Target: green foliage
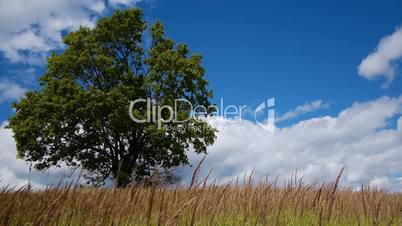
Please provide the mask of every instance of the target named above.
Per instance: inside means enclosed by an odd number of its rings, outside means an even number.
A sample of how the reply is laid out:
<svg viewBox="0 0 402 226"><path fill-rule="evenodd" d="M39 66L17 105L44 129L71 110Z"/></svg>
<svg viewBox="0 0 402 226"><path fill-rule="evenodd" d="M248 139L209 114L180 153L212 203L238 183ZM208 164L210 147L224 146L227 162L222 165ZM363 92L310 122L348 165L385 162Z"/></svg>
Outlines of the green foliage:
<svg viewBox="0 0 402 226"><path fill-rule="evenodd" d="M77 31L72 32L64 37L65 51L60 54L53 53L48 60L48 70L40 79L41 89L27 92L25 97L13 106L17 113L9 119L9 127L13 130L19 157L33 162L36 168L40 170L63 164L84 169L89 182L101 183L108 178L116 179L118 186L125 186L131 182L145 179L150 176L155 168L160 165L166 169L188 163L186 152L191 144L197 153L206 153L206 147L215 141L215 130L204 122L188 121L180 127L173 123L168 123L159 129L155 123L136 123L129 118L128 109L130 101L141 98L153 98L158 105L173 104L175 99L185 98L195 105L207 106L212 93L207 88L208 82L203 78L204 74L200 55L190 55L186 44L176 44L165 36L163 26L159 21L150 27L150 37L146 36L148 27L139 9L119 10L109 18L101 18L93 29L82 27ZM134 114L142 118L146 118L146 104L135 110ZM178 114L181 118L187 118L190 113L188 108L180 106Z"/></svg>

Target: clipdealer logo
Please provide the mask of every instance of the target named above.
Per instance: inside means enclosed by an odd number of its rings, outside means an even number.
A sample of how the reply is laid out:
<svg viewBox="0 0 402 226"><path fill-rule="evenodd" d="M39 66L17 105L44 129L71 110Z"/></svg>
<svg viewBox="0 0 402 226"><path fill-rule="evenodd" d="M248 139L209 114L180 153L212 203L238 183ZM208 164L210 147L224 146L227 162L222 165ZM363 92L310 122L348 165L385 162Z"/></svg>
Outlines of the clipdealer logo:
<svg viewBox="0 0 402 226"><path fill-rule="evenodd" d="M149 98L145 99L141 98L130 102L129 107L129 115L132 120L137 123L156 123L159 129L166 123L176 123L178 124L187 122L190 120L196 120L203 121L216 118L237 120L242 121L246 112L253 112L253 117L246 119L252 121L268 132L275 132L275 98L272 97L257 106L254 111L250 111L250 108L245 105L224 105L224 101L221 97L220 106L214 105L205 106L199 105L194 106L188 99L175 99L173 106L169 105L160 105L153 99ZM178 118L179 106L185 106L186 104L189 113L186 118ZM146 106L145 111L145 117L137 117L134 112L138 112L139 108L143 110L144 105Z"/></svg>

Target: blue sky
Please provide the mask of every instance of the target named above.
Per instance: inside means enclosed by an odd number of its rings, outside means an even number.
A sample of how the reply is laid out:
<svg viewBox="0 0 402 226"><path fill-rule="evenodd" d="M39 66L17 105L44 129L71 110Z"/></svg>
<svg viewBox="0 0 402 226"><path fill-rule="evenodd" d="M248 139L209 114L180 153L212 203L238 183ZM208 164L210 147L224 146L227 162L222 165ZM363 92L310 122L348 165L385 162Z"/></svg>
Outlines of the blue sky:
<svg viewBox="0 0 402 226"><path fill-rule="evenodd" d="M168 36L179 42L186 42L192 51L203 54L203 64L206 69L206 76L215 95L216 103L221 96L229 104L256 106L269 97L276 97L276 113L284 113L301 104L319 99L329 103L331 107L324 112L333 115L356 101L365 101L385 95L396 96L400 94L402 79L398 76L388 88L382 89L383 78L370 82L358 75L357 68L364 57L374 50L381 38L394 32L396 27L402 23L402 1L388 1L384 3L377 1L346 1L328 2L306 1L255 1L249 2L233 1L229 4L225 1L156 1L139 4L145 11L145 18L149 21L161 20L165 25ZM34 79L45 70L45 65L30 65L11 62L1 53L0 62L0 79L13 80L28 89L35 89L37 85ZM0 104L0 121L6 120L11 113L8 100ZM27 69L34 69L34 72L26 73ZM21 81L29 78L29 82Z"/></svg>
<svg viewBox="0 0 402 226"><path fill-rule="evenodd" d="M150 18L162 20L165 24L169 35L176 40L188 43L193 51L203 53L207 77L210 81L216 97L224 97L229 103L255 105L271 96L276 96L277 112L283 113L303 103L321 99L330 103L329 114L333 114L356 101L363 101L386 95L399 95L402 79L398 78L386 89L381 89L382 78L375 82L369 82L358 75L357 68L361 61L374 49L381 38L394 32L396 27L402 23L402 1L389 1L385 4L378 1L356 1L352 4L348 1L325 2L309 1L253 1L249 2L237 1L226 2L222 1L156 1L154 10L148 14Z"/></svg>
<svg viewBox="0 0 402 226"><path fill-rule="evenodd" d="M38 88L37 79L46 69L44 58L53 50L62 51L59 36L81 24L92 25L100 15L109 15L117 8L140 6L144 11L145 20L152 22L159 19L164 23L167 35L178 42L187 42L191 51L202 54L207 78L214 93L214 102L218 102L221 97L229 104L255 106L273 96L276 100L275 110L278 117L284 117L278 123L279 135L263 135L252 125L239 125L260 133L237 145L258 153L250 144L258 144L263 148L281 149L285 153L314 153L314 159L309 162L293 163L313 179L331 176L343 165L353 165L350 159L357 162L366 161L365 168L351 169L345 184L380 183L396 189L402 189L398 174L400 166L388 171L378 163L383 158L395 159L388 164L398 164L402 157L394 151L402 147L398 128L401 110L400 101L402 81L400 39L398 27L402 24L402 1L261 1L199 1L155 0L151 1L95 0L76 1L38 5L35 9L27 13L18 3L12 4L0 0L0 19L0 89L0 121L5 123L12 112L9 107L24 91ZM208 166L215 167L214 162L219 162L229 148L236 154L237 148L226 144L245 134L222 132L217 143L213 148L211 160ZM358 156L365 155L361 140L379 140L383 142L384 137L395 137L391 143L381 143L376 153L369 159L359 159ZM342 129L339 133L328 135L327 140L311 138L311 143L298 143L299 134L310 129L312 134L335 130L333 124ZM216 173L217 177L230 178L252 167L248 165L228 172L235 160ZM357 131L353 126L343 128L343 124L352 125L356 115L368 115L362 119L378 123ZM320 159L324 154L316 150L329 147L324 145L339 145L339 158ZM271 163L272 168L286 175L297 167L287 167L285 171L276 167L276 163ZM363 171L375 167L372 178L361 176ZM295 149L291 151L281 143L295 140ZM0 151L11 153L15 149L11 140L7 140L8 148ZM15 15L11 14L6 7L14 7ZM383 41L384 47L378 45L386 37L392 37ZM57 29L51 19L60 24ZM54 12L57 17L45 16ZM272 140L269 144L264 143L267 138ZM361 123L357 127L371 123ZM329 164L321 164L325 159ZM32 24L39 25L37 30ZM221 129L226 125L217 125ZM349 150L355 150L356 156ZM261 166L261 171L268 169ZM262 165L268 162L255 163ZM382 113L376 113L383 108Z"/></svg>

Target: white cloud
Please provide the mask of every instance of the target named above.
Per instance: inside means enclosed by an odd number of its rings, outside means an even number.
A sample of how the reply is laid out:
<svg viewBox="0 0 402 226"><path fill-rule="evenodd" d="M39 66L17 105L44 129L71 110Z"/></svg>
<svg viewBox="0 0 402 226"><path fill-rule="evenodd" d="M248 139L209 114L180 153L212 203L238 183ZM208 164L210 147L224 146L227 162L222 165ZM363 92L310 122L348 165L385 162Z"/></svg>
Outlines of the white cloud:
<svg viewBox="0 0 402 226"><path fill-rule="evenodd" d="M11 82L4 81L0 81L0 104L6 101L12 101L17 100L21 97L23 96L26 91L26 89L15 83Z"/></svg>
<svg viewBox="0 0 402 226"><path fill-rule="evenodd" d="M69 172L65 169L52 169L51 171L39 172L33 170L29 174L29 164L23 160L15 158L17 154L16 150L16 146L14 140L12 136L12 130L4 128L7 122L2 122L0 125L0 169L0 187L7 185L19 187L26 185L30 181L34 188L42 188L48 185L55 185L63 179L65 179Z"/></svg>
<svg viewBox="0 0 402 226"><path fill-rule="evenodd" d="M294 109L276 118L275 121L280 122L280 121L284 121L298 117L300 115L311 112L317 110L321 109L325 109L329 108L329 104L325 103L321 100L315 100L317 101L310 102L303 105L300 105L298 106Z"/></svg>
<svg viewBox="0 0 402 226"><path fill-rule="evenodd" d="M370 80L372 80L384 76L387 80L386 86L394 79L396 69L395 64L396 61L402 58L402 27L400 27L392 34L382 39L378 45L375 51L371 53L364 59L362 61L358 68L358 71L360 75Z"/></svg>
<svg viewBox="0 0 402 226"><path fill-rule="evenodd" d="M211 149L203 166L204 172L213 169L213 177L220 181L225 181L238 177L242 178L245 172L251 172L254 168L258 175L262 176L267 173L278 174L281 180L288 179L297 169L298 175L304 175L304 179L308 181L333 180L344 165L346 169L342 184L359 187L362 183L382 186L392 190L402 191L401 177L402 173L402 119L400 115L402 108L402 97L396 98L384 97L373 101L362 103L357 103L341 112L335 117L328 116L301 121L286 128L276 128L275 133L269 133L254 123L246 121L238 122L230 120L224 120L215 125L219 131L217 141ZM391 118L400 117L395 128L390 127ZM200 157L192 154L190 159L192 163L196 163ZM185 168L183 173L186 177L190 169Z"/></svg>
<svg viewBox="0 0 402 226"><path fill-rule="evenodd" d="M0 0L0 49L4 54L6 58L13 62L38 63L43 63L45 58L50 50L59 49L63 47L62 42L62 31L68 31L75 30L81 25L92 27L94 25L97 18L105 13L107 0L34 0L30 1L24 0L16 0L10 1L4 0ZM128 0L122 1L110 0L110 4L114 5L118 2L124 3L125 6L131 6L138 2L138 0Z"/></svg>
<svg viewBox="0 0 402 226"><path fill-rule="evenodd" d="M284 128L276 128L275 133L268 132L259 126L249 121L222 120L214 122L214 126L219 130L217 141L209 150L208 156L203 167L203 172L213 169L212 177L220 181L230 180L238 176L242 178L245 173L255 169L257 175L263 175L269 172L274 176L278 174L281 179L289 179L290 175L297 170L299 175L303 175L306 181L326 181L333 180L341 168L345 165L346 169L342 182L343 185L360 186L362 183L384 187L396 191L402 191L402 116L402 96L397 98L384 97L369 102L357 103L341 112L335 117L328 116L304 120ZM11 131L0 128L0 156L0 174L4 181L0 184L10 183L15 185L26 183L28 179L28 166L21 160L15 160L16 151ZM60 178L61 170L54 173L41 174L34 173L33 181L36 185L53 184ZM190 152L190 161L194 164L201 158ZM182 168L184 175L189 175L192 169ZM394 119L398 119L395 126Z"/></svg>
<svg viewBox="0 0 402 226"><path fill-rule="evenodd" d="M115 5L115 6L120 4L123 5L134 5L142 0L110 0L110 2L109 0L110 4Z"/></svg>

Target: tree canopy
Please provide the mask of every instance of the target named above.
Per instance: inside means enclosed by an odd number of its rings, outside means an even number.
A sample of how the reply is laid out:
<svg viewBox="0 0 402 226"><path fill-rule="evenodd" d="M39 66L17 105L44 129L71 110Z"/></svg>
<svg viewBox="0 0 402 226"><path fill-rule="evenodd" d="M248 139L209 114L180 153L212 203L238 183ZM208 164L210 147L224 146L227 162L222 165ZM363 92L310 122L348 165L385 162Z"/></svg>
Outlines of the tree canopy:
<svg viewBox="0 0 402 226"><path fill-rule="evenodd" d="M148 178L158 165L166 169L183 164L188 164L187 152L191 146L198 153L206 153L206 147L214 143L216 131L205 122L192 118L182 123L166 122L160 128L156 122L139 123L132 120L128 114L130 101L138 99L153 99L155 105L173 105L176 99L185 99L194 105L208 106L212 93L208 88L208 83L204 78L204 70L201 64L201 55L191 54L186 44L178 44L166 37L162 23L157 22L150 26L143 20L141 9L118 10L112 16L99 19L94 28L83 27L66 35L63 39L66 49L60 54L53 53L48 59L48 69L39 79L40 89L26 92L25 97L13 105L16 111L9 121L9 127L13 130L19 157L31 162L40 170L55 166L65 165L84 169L89 182L98 184L109 178L116 180L116 186L126 186L132 182ZM147 104L140 102L131 113L137 118L147 118ZM192 114L190 109L183 104L179 105L175 114L180 119L187 119Z"/></svg>

